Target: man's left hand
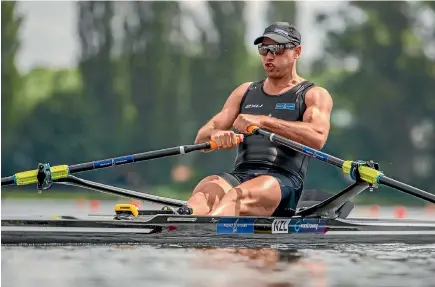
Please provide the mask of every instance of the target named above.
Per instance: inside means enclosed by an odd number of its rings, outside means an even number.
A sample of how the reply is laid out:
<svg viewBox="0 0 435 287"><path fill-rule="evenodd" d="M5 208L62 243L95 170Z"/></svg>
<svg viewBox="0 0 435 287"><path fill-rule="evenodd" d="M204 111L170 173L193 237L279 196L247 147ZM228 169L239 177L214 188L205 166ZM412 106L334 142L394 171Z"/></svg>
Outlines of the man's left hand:
<svg viewBox="0 0 435 287"><path fill-rule="evenodd" d="M241 133L247 134L248 130L247 129L251 126L263 127L262 126L262 118L265 116L260 115L240 114L239 115L236 119L233 124L234 129L235 128Z"/></svg>

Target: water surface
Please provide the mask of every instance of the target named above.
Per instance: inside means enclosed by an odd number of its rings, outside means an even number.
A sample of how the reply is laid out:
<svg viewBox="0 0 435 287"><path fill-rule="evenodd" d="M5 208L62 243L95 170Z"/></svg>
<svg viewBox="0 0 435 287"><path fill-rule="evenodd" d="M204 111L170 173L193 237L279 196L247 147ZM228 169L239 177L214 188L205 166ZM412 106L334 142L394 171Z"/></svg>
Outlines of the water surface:
<svg viewBox="0 0 435 287"><path fill-rule="evenodd" d="M374 245L361 245L297 246L278 244L272 241L261 248L228 248L224 246L206 247L201 246L163 245L70 246L22 247L2 246L2 287L40 287L131 286L152 286L159 287L186 286L225 287L229 286L276 287L299 286L379 286L404 287L435 286L435 243L431 245L408 245L398 244ZM89 206L79 206L73 201L54 202L4 200L2 204L2 215L23 214L65 214L112 213L114 202L103 202L98 210L91 210ZM411 210L410 214L415 218L428 218L421 210ZM383 209L384 217L391 217L392 210ZM363 213L362 209L356 208L354 215Z"/></svg>

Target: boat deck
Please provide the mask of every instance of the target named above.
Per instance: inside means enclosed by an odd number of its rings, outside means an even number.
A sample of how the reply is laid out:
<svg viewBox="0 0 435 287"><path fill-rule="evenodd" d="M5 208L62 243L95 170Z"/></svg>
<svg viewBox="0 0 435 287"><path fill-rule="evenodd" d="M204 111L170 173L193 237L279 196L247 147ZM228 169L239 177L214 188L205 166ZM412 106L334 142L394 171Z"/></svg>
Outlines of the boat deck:
<svg viewBox="0 0 435 287"><path fill-rule="evenodd" d="M420 244L435 244L435 221L358 218L340 219L296 218L287 219L267 218L249 218L179 216L163 215L157 215L129 220L115 220L111 217L93 217L77 218L73 217L43 218L2 218L2 244L153 244L199 244L225 246L232 246L239 243L243 243L260 246L275 244L315 245L332 244L370 244L393 243Z"/></svg>

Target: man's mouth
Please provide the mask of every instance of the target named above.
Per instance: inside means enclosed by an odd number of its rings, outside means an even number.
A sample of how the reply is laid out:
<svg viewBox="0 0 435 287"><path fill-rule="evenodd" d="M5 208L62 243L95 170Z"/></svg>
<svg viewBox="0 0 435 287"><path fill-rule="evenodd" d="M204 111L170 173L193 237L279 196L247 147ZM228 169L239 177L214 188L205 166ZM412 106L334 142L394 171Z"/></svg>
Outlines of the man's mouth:
<svg viewBox="0 0 435 287"><path fill-rule="evenodd" d="M265 69L268 71L270 71L274 69L274 65L271 63L266 63L265 65Z"/></svg>

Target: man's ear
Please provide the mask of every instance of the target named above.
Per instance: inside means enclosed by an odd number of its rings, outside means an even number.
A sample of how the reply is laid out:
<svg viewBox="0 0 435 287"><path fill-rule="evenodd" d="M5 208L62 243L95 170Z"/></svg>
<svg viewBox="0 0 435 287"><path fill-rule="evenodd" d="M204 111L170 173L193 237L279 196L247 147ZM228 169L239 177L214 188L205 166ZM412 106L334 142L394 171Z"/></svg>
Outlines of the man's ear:
<svg viewBox="0 0 435 287"><path fill-rule="evenodd" d="M301 45L297 45L299 46L296 46L294 50L295 52L295 59L298 59L300 57L302 50L302 49Z"/></svg>

